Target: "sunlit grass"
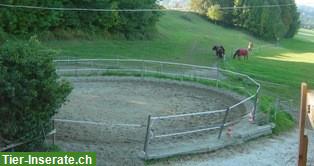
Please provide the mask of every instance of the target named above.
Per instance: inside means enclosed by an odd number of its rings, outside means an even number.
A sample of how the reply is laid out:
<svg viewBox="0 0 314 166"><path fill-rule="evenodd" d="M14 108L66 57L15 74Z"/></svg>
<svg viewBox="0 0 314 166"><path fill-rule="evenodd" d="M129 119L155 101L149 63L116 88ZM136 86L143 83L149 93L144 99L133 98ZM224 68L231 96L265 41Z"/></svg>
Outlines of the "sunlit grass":
<svg viewBox="0 0 314 166"><path fill-rule="evenodd" d="M296 39L304 40L307 41L314 42L314 32L313 30L301 29L300 28L298 35L297 34Z"/></svg>
<svg viewBox="0 0 314 166"><path fill-rule="evenodd" d="M295 62L312 63L314 63L314 53L284 53L277 56L267 57L258 57L264 59L280 61Z"/></svg>

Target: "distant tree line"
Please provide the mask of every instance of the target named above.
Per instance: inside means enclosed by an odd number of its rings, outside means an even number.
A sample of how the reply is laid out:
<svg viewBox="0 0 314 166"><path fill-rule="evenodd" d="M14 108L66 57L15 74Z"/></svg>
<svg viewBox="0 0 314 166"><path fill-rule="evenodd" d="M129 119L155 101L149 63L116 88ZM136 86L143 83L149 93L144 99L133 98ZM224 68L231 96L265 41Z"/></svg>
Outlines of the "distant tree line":
<svg viewBox="0 0 314 166"><path fill-rule="evenodd" d="M155 25L159 18L160 14L161 13L153 11L147 12L120 12L116 11L108 12L73 11L41 10L18 8L6 8L2 7L0 11L0 27L5 33L16 35L24 35L47 31L51 32L61 30L65 30L69 31L74 30L80 30L90 32L100 32L109 34L118 34L123 35L128 38L132 36L142 37L150 34L155 29ZM2 0L1 3L15 5L25 5L46 7L65 8L97 8L104 9L127 9L150 8L156 8L160 7L156 4L156 0L78 0L9 0Z"/></svg>
<svg viewBox="0 0 314 166"><path fill-rule="evenodd" d="M300 25L299 16L296 5L294 0L191 0L191 9L203 15L207 15L210 20L228 26L233 26L240 27L247 30L256 36L260 37L267 40L276 40L282 38L290 38L294 36L297 32ZM236 7L257 6L263 6L265 5L275 5L274 7L262 8L238 8ZM283 4L294 4L290 6ZM232 7L227 9L223 7Z"/></svg>

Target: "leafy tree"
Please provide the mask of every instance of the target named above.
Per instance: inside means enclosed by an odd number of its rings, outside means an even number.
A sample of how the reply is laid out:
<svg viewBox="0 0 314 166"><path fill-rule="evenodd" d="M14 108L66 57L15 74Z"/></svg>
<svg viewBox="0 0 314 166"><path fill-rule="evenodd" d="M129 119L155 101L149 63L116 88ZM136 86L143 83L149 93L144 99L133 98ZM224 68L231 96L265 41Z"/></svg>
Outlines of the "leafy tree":
<svg viewBox="0 0 314 166"><path fill-rule="evenodd" d="M233 25L233 10L231 9L227 9L229 10L222 10L223 12L223 17L224 17L222 21L225 24L229 26ZM221 0L219 1L218 1L221 7L230 7L234 6L234 1L232 0Z"/></svg>
<svg viewBox="0 0 314 166"><path fill-rule="evenodd" d="M287 28L287 30L285 34L284 33L284 37L289 38L293 37L297 32L300 26L300 14L297 10L296 4L291 6L282 6L281 9L282 12L281 13L282 20L284 24ZM291 4L295 4L295 1L293 0L278 0L280 4L286 4L284 3Z"/></svg>
<svg viewBox="0 0 314 166"><path fill-rule="evenodd" d="M203 10L204 6L208 7L208 10L206 14L211 20L217 21L224 24L228 26L236 26L245 29L255 35L268 40L274 40L285 37L290 38L296 34L300 24L299 18L299 14L296 7L294 0L263 0L265 1L257 0L192 0L198 5L194 5L199 11ZM237 7L230 10L220 10L217 5L219 5L219 8L224 7L230 7L234 6ZM275 5L272 7L249 7L252 6L262 6L264 5ZM294 4L292 5L285 5L287 4Z"/></svg>
<svg viewBox="0 0 314 166"><path fill-rule="evenodd" d="M207 16L212 20L217 21L221 21L223 18L223 12L219 9L221 8L220 5L216 4L218 5L213 5L208 8L208 11Z"/></svg>
<svg viewBox="0 0 314 166"><path fill-rule="evenodd" d="M208 0L191 0L191 4L190 5L192 10L198 13L205 15L208 11L209 4Z"/></svg>
<svg viewBox="0 0 314 166"><path fill-rule="evenodd" d="M223 18L219 20L221 21L220 22L226 25L232 25L233 14L233 10L232 9L228 10L230 9L223 9L225 10L220 10L220 14L221 14ZM233 6L234 4L233 0L206 0L208 1L207 5L208 3L208 8L211 8L212 6L219 5L221 7L228 7L228 8Z"/></svg>
<svg viewBox="0 0 314 166"><path fill-rule="evenodd" d="M1 123L0 128L0 137L4 138L11 141L19 141L30 140L41 137L51 129L50 120L64 102L71 90L70 83L60 80L56 73L52 58L51 53L43 50L39 43L36 39L32 38L29 42L6 42L0 49L0 119Z"/></svg>
<svg viewBox="0 0 314 166"><path fill-rule="evenodd" d="M223 17L224 18L220 18L219 21L227 25L232 25L233 15L233 11L231 10L221 10L213 13L213 10L216 10L214 9L218 7L214 5L218 5L221 7L228 7L233 6L233 0L191 0L190 6L192 10L203 15L208 15L206 16L213 15L219 15L219 17ZM215 13L217 14L214 14Z"/></svg>
<svg viewBox="0 0 314 166"><path fill-rule="evenodd" d="M25 35L31 32L32 33L45 30L49 30L53 29L59 25L60 18L62 13L58 11L40 10L25 9L15 8L17 9L9 8L1 8L0 13L0 26L5 32L16 35ZM47 0L43 0L39 1L35 0L27 0L22 3L24 5L45 6L62 7L62 0L53 0L55 1ZM22 4L17 0L11 1L13 0L3 0L2 3L15 5Z"/></svg>

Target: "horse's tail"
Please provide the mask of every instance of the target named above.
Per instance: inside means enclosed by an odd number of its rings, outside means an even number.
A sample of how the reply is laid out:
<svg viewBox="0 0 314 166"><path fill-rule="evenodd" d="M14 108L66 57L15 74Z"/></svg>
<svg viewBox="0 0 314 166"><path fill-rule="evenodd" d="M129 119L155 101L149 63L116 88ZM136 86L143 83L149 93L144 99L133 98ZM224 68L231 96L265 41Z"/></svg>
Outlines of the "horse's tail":
<svg viewBox="0 0 314 166"><path fill-rule="evenodd" d="M233 56L233 59L235 59L238 54L239 56L239 49L237 50L236 51Z"/></svg>

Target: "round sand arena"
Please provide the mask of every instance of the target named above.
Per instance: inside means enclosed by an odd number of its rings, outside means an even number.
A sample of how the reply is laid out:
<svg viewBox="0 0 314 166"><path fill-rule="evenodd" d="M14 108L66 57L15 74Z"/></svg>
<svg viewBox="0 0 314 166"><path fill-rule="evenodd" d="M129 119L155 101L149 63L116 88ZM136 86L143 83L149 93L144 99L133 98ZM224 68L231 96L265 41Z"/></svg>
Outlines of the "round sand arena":
<svg viewBox="0 0 314 166"><path fill-rule="evenodd" d="M166 80L134 78L130 77L89 77L81 78L68 78L73 84L74 88L69 97L69 101L61 108L55 118L57 120L55 125L57 130L57 144L65 151L90 151L97 152L97 165L143 165L143 161L138 158L138 154L142 151L145 137L147 120L148 115L156 116L167 115L172 115L185 113L211 111L224 109L239 102L240 98L225 92L221 92L215 89L196 84ZM189 125L193 126L193 120L189 123L180 124L180 122L173 123L173 125L185 128ZM238 113L230 116L236 118L236 115L243 116ZM206 121L215 121L215 119L206 119ZM246 110L243 105L239 110ZM217 120L221 121L220 116Z"/></svg>

